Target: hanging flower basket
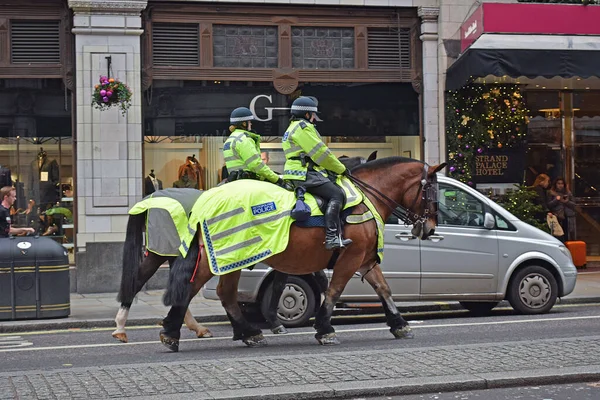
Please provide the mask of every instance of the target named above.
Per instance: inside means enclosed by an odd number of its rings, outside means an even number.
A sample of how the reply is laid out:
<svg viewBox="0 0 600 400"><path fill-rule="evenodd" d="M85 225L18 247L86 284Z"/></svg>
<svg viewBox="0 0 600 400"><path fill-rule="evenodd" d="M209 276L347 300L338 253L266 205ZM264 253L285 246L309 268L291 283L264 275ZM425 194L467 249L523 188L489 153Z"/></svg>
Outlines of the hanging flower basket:
<svg viewBox="0 0 600 400"><path fill-rule="evenodd" d="M114 106L119 108L124 116L131 104L132 93L128 86L116 79L110 78L106 76L100 76L99 84L95 85L92 97L92 106L102 111L106 110Z"/></svg>

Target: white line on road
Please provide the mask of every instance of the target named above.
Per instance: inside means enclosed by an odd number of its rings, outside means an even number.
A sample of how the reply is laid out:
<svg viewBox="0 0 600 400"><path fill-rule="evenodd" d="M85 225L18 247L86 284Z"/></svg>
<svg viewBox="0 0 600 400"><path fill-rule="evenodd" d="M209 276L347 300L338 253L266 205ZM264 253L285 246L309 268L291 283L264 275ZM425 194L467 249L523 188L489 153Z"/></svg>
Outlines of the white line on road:
<svg viewBox="0 0 600 400"><path fill-rule="evenodd" d="M519 324L543 322L559 322L573 320L586 320L600 319L600 316L580 316L576 317L548 318L520 320L498 321L479 322L467 323L439 324L412 326L413 329L443 328L452 327L482 326L489 325ZM156 345L161 343L153 339L152 341L144 341L128 343L116 343L118 342L74 345L53 346L39 347L15 348L3 349L0 346L0 353L9 352L39 351L50 350L80 349L85 348L97 348L123 346ZM376 328L340 329L335 331L338 333L352 333L389 330L389 327L378 327ZM180 342L204 341L231 340L231 337L212 337L214 338L190 339L181 339ZM284 336L314 335L314 331L306 331L302 332L290 332ZM278 335L268 334L266 337L280 336Z"/></svg>
<svg viewBox="0 0 600 400"><path fill-rule="evenodd" d="M33 342L26 341L20 336L7 336L5 337L0 337L0 349L12 348L11 349L22 347L33 346Z"/></svg>

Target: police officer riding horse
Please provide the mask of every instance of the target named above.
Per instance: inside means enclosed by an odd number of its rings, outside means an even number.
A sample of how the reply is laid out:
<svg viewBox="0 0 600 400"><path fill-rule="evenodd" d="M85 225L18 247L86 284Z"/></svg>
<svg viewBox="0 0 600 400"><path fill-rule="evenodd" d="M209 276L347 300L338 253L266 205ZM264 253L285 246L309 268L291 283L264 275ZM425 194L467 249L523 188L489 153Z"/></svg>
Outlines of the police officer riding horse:
<svg viewBox="0 0 600 400"><path fill-rule="evenodd" d="M261 157L260 142L261 138L260 135L252 130L252 122L255 118L250 109L243 107L238 107L231 113L230 120L231 125L229 128L231 134L224 144L223 151L226 167L229 173L228 182L238 179L255 179L268 181L290 190L294 189L285 182L262 161Z"/></svg>
<svg viewBox="0 0 600 400"><path fill-rule="evenodd" d="M308 97L300 97L292 103L291 112L292 116L290 124L283 137L282 144L286 159L283 178L290 181L297 187L304 187L307 192L322 198L327 202L325 216L325 227L326 231L325 248L331 250L343 248L351 244L352 240L342 238L340 214L345 198L343 190L335 184L337 176L343 174L350 174L347 169L331 152L322 139L314 124L318 110L316 101Z"/></svg>

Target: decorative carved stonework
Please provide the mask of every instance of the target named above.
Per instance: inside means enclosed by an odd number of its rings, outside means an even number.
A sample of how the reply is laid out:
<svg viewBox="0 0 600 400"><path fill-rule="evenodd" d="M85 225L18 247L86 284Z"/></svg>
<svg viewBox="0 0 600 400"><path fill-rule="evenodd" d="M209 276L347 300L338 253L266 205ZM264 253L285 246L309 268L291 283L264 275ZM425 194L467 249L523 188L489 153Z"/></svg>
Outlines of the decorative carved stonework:
<svg viewBox="0 0 600 400"><path fill-rule="evenodd" d="M139 13L147 7L148 0L68 0L68 6L76 12L83 12L90 13L96 11L101 11L109 13L120 13L122 12Z"/></svg>
<svg viewBox="0 0 600 400"><path fill-rule="evenodd" d="M418 94L422 94L422 80L413 80L411 83L414 91Z"/></svg>
<svg viewBox="0 0 600 400"><path fill-rule="evenodd" d="M437 21L437 20L439 16L439 7L425 6L419 6L418 9L418 16L423 20L433 21Z"/></svg>
<svg viewBox="0 0 600 400"><path fill-rule="evenodd" d="M280 93L286 95L293 93L297 89L298 85L298 70L280 70L274 70L274 76L273 83L276 90Z"/></svg>

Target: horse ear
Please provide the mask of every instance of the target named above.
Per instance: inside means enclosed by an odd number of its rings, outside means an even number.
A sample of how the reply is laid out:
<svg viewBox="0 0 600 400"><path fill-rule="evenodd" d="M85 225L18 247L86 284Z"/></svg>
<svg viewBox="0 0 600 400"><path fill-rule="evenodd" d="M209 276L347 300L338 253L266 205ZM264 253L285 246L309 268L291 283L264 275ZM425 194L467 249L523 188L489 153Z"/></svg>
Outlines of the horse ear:
<svg viewBox="0 0 600 400"><path fill-rule="evenodd" d="M431 166L429 170L429 175L432 175L440 171L446 167L447 165L447 163L442 163L442 164Z"/></svg>
<svg viewBox="0 0 600 400"><path fill-rule="evenodd" d="M377 157L377 151L375 151L371 153L367 159L367 162L375 160Z"/></svg>

